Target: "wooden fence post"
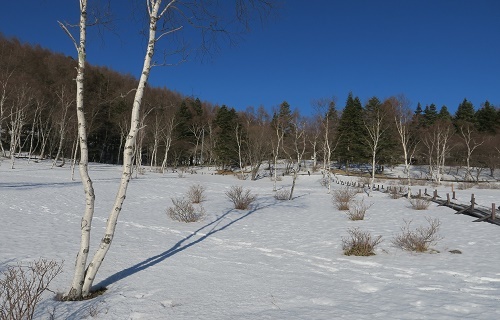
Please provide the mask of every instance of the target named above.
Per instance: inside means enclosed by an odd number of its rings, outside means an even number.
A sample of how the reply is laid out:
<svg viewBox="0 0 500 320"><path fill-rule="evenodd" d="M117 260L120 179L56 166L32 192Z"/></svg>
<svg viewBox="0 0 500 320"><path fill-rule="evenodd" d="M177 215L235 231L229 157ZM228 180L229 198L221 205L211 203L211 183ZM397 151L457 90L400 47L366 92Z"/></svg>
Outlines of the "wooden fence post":
<svg viewBox="0 0 500 320"><path fill-rule="evenodd" d="M447 200L446 204L449 205L450 203L450 197L449 193L445 194L447 195Z"/></svg>
<svg viewBox="0 0 500 320"><path fill-rule="evenodd" d="M434 192L433 196L433 200L436 200L437 196L437 189L435 189Z"/></svg>
<svg viewBox="0 0 500 320"><path fill-rule="evenodd" d="M455 191L452 192L453 195L452 199L456 200Z"/></svg>
<svg viewBox="0 0 500 320"><path fill-rule="evenodd" d="M496 208L495 203L492 203L491 219L493 221L495 220L496 216Z"/></svg>

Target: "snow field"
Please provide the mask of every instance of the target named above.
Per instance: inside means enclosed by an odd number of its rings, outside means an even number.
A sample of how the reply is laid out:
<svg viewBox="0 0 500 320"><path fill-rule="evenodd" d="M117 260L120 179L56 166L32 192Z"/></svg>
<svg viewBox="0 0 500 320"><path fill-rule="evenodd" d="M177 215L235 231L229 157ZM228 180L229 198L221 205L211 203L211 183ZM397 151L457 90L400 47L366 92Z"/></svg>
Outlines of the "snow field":
<svg viewBox="0 0 500 320"><path fill-rule="evenodd" d="M374 192L372 198L360 193L356 196L371 205L364 221L349 221L345 214L334 208L326 189L319 184L320 175L300 176L292 202L274 200L271 180L242 181L230 176L219 176L200 172L180 178L176 173L160 174L147 172L131 182L113 243L94 284L108 287L106 294L92 300L79 302L59 302L52 299L55 294L47 293L37 309L37 319L48 319L50 311L59 319L354 319L500 319L500 239L498 227L487 223L472 223L473 217L454 214L453 210L431 204L429 210L414 211L406 199L393 200L386 194ZM2 223L0 238L0 269L20 261L30 261L40 257L65 261L64 272L54 280L50 289L63 293L67 291L72 277L74 259L79 245L79 226L84 203L83 189L79 181L71 181L69 168L51 168L49 163L17 163L18 169L11 170L5 165L0 166L0 216ZM91 254L99 241L119 183L120 167L92 164L90 170L96 193L96 211L93 223ZM427 223L426 218L438 218L441 222L440 234L443 238L433 248L440 253L413 254L396 248L390 242L408 219L414 227ZM165 213L173 197L183 196L193 183L206 187L207 200L203 204L208 217L202 222L187 224L170 220ZM374 257L343 256L341 247L342 239L353 226L383 237ZM242 211L234 210L224 193L232 185L241 185L258 195L254 209ZM456 190L458 199L470 200L470 193L475 193L477 201L500 202L498 189ZM289 188L292 178L285 177L277 184L281 188ZM451 192L449 186L437 188L441 192ZM452 249L460 250L462 254L449 254Z"/></svg>

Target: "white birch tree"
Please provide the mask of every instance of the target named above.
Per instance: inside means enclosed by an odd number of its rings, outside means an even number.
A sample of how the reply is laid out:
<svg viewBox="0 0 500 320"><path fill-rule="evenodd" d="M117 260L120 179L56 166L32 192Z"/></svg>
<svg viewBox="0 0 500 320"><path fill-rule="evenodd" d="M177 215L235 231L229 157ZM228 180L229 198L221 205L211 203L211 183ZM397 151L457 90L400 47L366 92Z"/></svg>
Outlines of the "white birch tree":
<svg viewBox="0 0 500 320"><path fill-rule="evenodd" d="M376 169L376 163L377 165L376 157L381 145L381 140L384 133L388 128L388 125L385 121L387 113L380 102L377 98L372 98L366 107L363 122L366 129L367 136L364 137L371 154L372 162L370 185L368 189L368 196L371 196L372 187L374 184Z"/></svg>
<svg viewBox="0 0 500 320"><path fill-rule="evenodd" d="M2 142L1 144L1 140L3 129L3 125L4 121L9 117L5 114L6 107L6 103L8 96L9 93L7 89L9 81L13 74L13 71L6 71L2 76L0 79L0 147L2 154L3 157L6 157L6 153L4 149Z"/></svg>
<svg viewBox="0 0 500 320"><path fill-rule="evenodd" d="M29 107L32 102L34 97L32 88L25 84L23 84L17 88L16 93L11 105L9 119L9 123L8 128L10 132L10 146L9 153L11 160L11 168L14 169L15 163L16 152L20 153L22 145L21 142L22 129L25 124L27 117Z"/></svg>
<svg viewBox="0 0 500 320"><path fill-rule="evenodd" d="M60 156L63 157L61 166L65 165L65 161L63 152L64 142L66 138L67 126L69 115L68 115L70 107L74 104L74 100L69 98L66 87L62 84L60 91L56 92L59 101L60 113L56 114L57 120L56 120L58 128L59 140L57 152L55 157L53 161L52 167L56 166Z"/></svg>
<svg viewBox="0 0 500 320"><path fill-rule="evenodd" d="M470 161L471 161L472 153L480 146L484 143L484 139L477 139L475 131L472 124L468 123L463 123L459 125L459 130L460 136L462 140L466 147L466 171L464 175L464 180L469 181L473 181L474 179L472 172Z"/></svg>
<svg viewBox="0 0 500 320"><path fill-rule="evenodd" d="M409 187L411 183L411 176L410 172L411 160L414 155L419 142L411 127L412 125L412 112L404 99L394 101L396 111L395 109L394 117L396 128L398 133L399 141L401 145L403 154L404 168L405 166L404 172L406 173L407 183Z"/></svg>
<svg viewBox="0 0 500 320"><path fill-rule="evenodd" d="M133 160L139 128L141 105L145 89L152 67L156 65L153 59L157 42L162 38L182 30L184 26L181 22L177 25L168 25L169 22L179 22L181 18L186 24L196 26L204 22L208 24L201 34L204 40L208 31L222 32L226 30L218 28L217 15L211 15L203 5L204 1L184 1L169 0L162 4L162 0L147 0L146 4L149 21L147 46L141 74L134 99L131 113L130 128L124 144L123 163L120 184L116 195L114 204L108 217L104 235L101 240L98 248L89 264L87 264L92 217L94 213L94 203L95 197L91 179L88 173L87 131L84 110L84 77L86 54L87 0L79 0L80 9L79 40L75 39L69 30L67 24L59 23L72 40L78 53L78 62L76 83L77 87L77 105L78 129L80 140L80 173L86 196L86 205L81 225L81 240L80 249L77 256L74 277L66 299L71 300L80 299L89 295L96 275L110 247L114 237L117 221L122 208L129 183L132 174ZM237 17L244 22L248 20L248 8L243 1L237 1ZM249 1L253 8L261 1ZM264 7L259 6L257 9L267 8L266 2L262 0ZM172 19L172 15L177 15L179 19ZM164 25L160 20L167 18ZM206 19L201 21L197 15Z"/></svg>

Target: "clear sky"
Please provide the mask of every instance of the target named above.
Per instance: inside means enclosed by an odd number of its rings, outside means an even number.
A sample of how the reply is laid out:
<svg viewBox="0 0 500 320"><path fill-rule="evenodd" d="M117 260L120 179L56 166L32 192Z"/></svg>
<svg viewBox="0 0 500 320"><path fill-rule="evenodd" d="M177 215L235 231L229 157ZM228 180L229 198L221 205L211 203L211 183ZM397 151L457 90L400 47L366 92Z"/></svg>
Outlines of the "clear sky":
<svg viewBox="0 0 500 320"><path fill-rule="evenodd" d="M258 24L235 47L222 44L220 52L208 61L201 61L192 55L188 62L175 66L153 68L149 84L167 88L217 104L225 104L240 110L248 106L263 106L270 110L285 100L304 115L312 114L311 100L336 97L339 110L343 107L350 91L364 103L373 96L383 99L393 95L404 94L411 101L413 110L419 101L423 106L433 103L440 107L445 104L453 114L461 101L466 97L478 109L485 99L500 107L500 1L495 0L284 0L277 17L271 19L263 25ZM0 32L8 37L15 36L23 42L29 42L67 55L76 56L72 43L57 24L57 20L77 23L78 0L29 0L25 1L2 1L0 5ZM88 62L103 66L139 77L146 40L141 36L137 15L129 12L145 10L145 1L114 1L110 3L114 17L113 32L104 30L99 37L96 29L89 32Z"/></svg>

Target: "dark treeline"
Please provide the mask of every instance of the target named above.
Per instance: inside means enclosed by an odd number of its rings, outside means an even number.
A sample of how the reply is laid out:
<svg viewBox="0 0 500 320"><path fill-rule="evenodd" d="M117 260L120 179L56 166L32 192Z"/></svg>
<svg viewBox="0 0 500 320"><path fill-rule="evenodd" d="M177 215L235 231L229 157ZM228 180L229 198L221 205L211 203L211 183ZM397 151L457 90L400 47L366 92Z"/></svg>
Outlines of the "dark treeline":
<svg viewBox="0 0 500 320"><path fill-rule="evenodd" d="M489 169L492 176L500 161L500 110L486 101L476 108L465 98L452 116L445 105L438 109L434 104L422 107L419 103L414 110L403 96L394 96L380 101L376 96L363 103L351 93L342 107L332 99L317 100L314 104L316 116L304 118L285 101L269 113L262 107L238 111L225 105L219 106L163 88L148 87L145 94L135 159L137 167L146 166L163 170L168 166L216 165L223 169L245 166L255 180L261 164L271 168L273 159L287 159L287 171L297 170L302 159L313 159L313 167L325 170L333 164L347 170L354 165L371 163L380 168L384 165L406 164L409 172L409 165L416 163L429 166L429 178L438 179L445 164L463 166L466 170L466 179L476 180L483 169ZM65 159L77 159L77 129L74 82L76 61L72 58L35 46L24 44L15 39L8 39L0 35L0 138L1 152L4 157L24 156L53 159L55 164L62 165ZM88 120L89 161L117 164L121 162L123 142L130 126L130 111L137 80L133 76L121 74L107 68L88 65L86 69L85 113Z"/></svg>

